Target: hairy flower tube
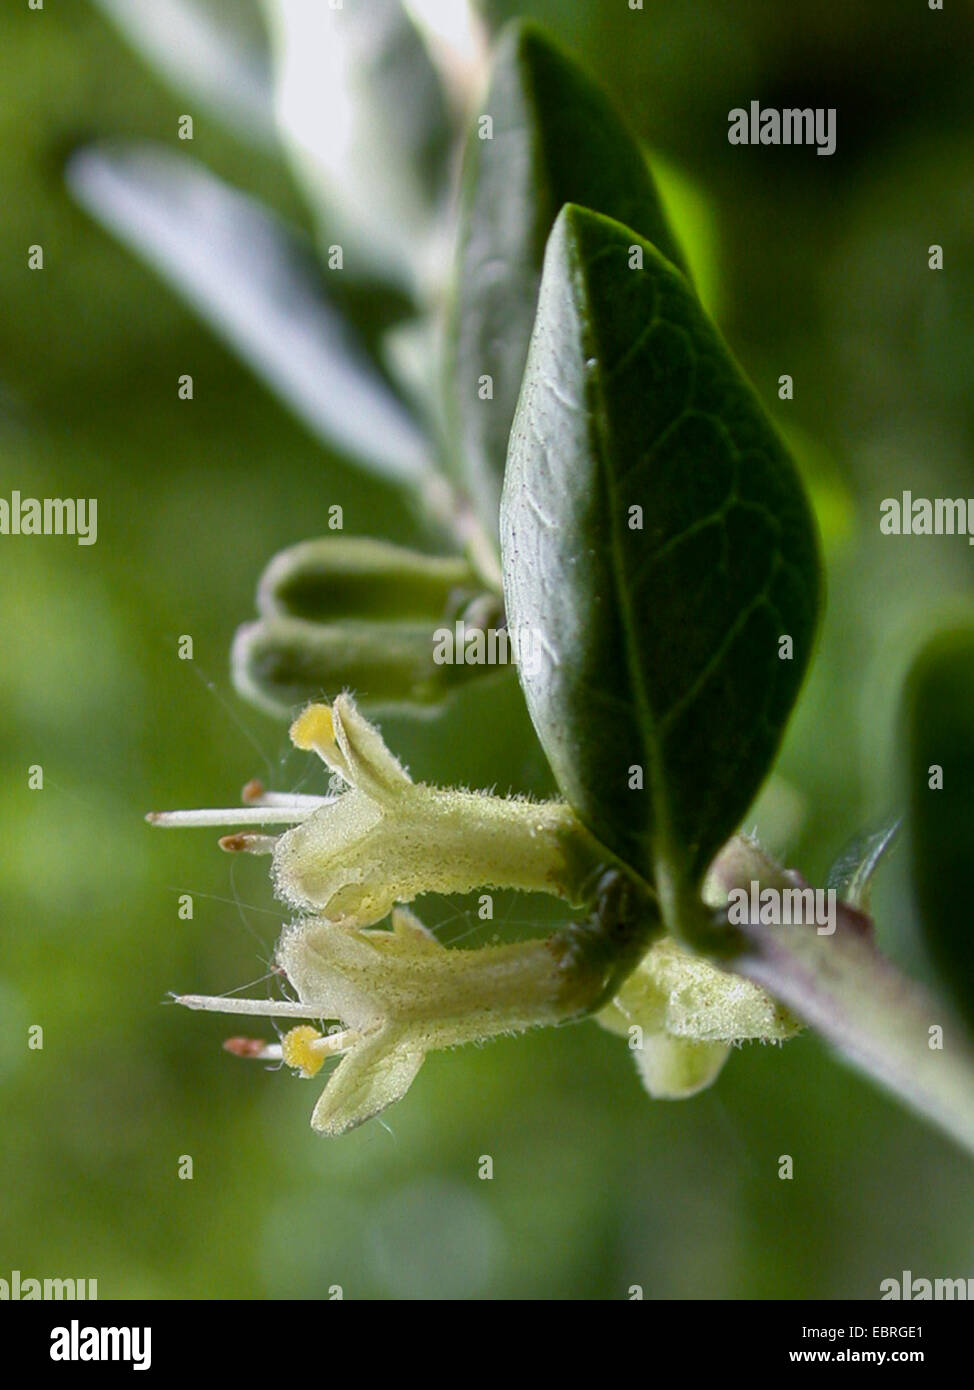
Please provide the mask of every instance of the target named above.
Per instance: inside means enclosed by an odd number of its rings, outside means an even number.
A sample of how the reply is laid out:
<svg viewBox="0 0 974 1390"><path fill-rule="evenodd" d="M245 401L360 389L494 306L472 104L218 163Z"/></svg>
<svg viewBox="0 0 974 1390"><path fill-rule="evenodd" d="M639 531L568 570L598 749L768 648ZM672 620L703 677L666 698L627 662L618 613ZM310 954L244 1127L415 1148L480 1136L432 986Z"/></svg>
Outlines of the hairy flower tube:
<svg viewBox="0 0 974 1390"><path fill-rule="evenodd" d="M280 1058L304 1077L313 1077L330 1057L341 1057L314 1109L311 1126L326 1135L339 1136L370 1118L405 1095L429 1051L563 1021L585 1011L584 972L578 972L569 941L558 938L468 950L446 949L408 909L394 909L391 929L351 929L318 917L305 917L285 929L276 957L301 1000L300 1005L266 1003L260 1012L341 1020L341 1026L328 1031L302 1024L288 1031L279 1045L251 1049L247 1040L234 1040L230 1050L269 1059ZM186 996L179 1001L191 1007L224 1009L256 1002Z"/></svg>
<svg viewBox="0 0 974 1390"><path fill-rule="evenodd" d="M314 751L351 789L280 838L274 849L272 874L278 896L291 905L355 927L381 922L396 902L409 902L423 892L466 892L478 887L506 887L553 893L578 906L584 903L603 854L566 805L556 802L539 803L414 783L386 746L376 728L361 715L348 696L339 696L332 707L311 704L293 724L290 737L298 748Z"/></svg>
<svg viewBox="0 0 974 1390"><path fill-rule="evenodd" d="M690 1095L715 1077L731 1043L747 1037L782 1038L794 1026L760 989L689 954L661 934L654 896L611 859L562 802L540 803L416 784L347 695L330 705L312 704L291 726L294 745L317 753L347 789L326 798L272 793L250 783L242 810L156 813L148 819L162 825L291 823L281 835L244 832L223 837L225 849L271 854L275 892L302 915L283 930L276 961L297 999L263 1000L185 995L177 998L190 1008L317 1021L294 1026L278 1044L231 1038L227 1048L240 1055L283 1061L307 1078L339 1057L312 1115L313 1128L333 1137L359 1125L405 1095L428 1051L594 1015L612 1031L627 1033L648 1091L655 1096ZM465 892L481 886L550 892L589 913L543 939L469 949L446 949L403 904L426 892ZM376 926L391 913L391 929Z"/></svg>

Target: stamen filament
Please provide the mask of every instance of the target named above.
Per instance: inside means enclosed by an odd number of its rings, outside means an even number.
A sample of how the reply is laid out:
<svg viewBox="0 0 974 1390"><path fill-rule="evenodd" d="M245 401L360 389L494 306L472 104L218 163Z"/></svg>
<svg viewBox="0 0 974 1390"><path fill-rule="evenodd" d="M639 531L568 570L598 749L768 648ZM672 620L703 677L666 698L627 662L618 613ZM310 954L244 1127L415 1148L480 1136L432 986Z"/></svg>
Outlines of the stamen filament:
<svg viewBox="0 0 974 1390"><path fill-rule="evenodd" d="M148 813L144 819L152 825L167 827L231 827L237 825L262 824L291 824L306 821L312 816L320 803L312 805L296 805L290 802L285 806L255 806L221 809L201 809L155 812Z"/></svg>
<svg viewBox="0 0 974 1390"><path fill-rule="evenodd" d="M273 1000L260 1000L219 996L190 995L172 995L172 1001L190 1009L233 1014L245 1014L269 1017L317 1018L314 1008L298 1002Z"/></svg>

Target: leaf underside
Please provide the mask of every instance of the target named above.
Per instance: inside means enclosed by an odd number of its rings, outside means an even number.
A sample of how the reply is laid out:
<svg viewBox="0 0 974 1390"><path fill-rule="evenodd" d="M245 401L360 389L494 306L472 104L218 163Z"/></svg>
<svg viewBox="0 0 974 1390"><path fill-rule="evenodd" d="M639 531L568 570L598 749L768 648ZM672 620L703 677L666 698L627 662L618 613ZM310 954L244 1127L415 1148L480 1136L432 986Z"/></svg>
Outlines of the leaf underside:
<svg viewBox="0 0 974 1390"><path fill-rule="evenodd" d="M322 276L307 246L271 213L193 161L147 143L127 143L84 148L72 158L67 174L69 185L80 204L161 275L193 307L327 446L340 448L372 472L401 483L415 482L429 471L429 446L420 428L368 358L352 329L325 294Z"/></svg>

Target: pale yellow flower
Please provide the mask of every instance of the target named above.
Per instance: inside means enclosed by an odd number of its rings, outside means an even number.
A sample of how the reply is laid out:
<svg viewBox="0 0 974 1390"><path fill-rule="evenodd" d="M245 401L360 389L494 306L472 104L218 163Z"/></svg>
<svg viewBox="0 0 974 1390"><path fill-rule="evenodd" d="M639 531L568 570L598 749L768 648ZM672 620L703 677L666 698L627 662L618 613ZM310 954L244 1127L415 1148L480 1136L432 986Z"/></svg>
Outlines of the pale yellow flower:
<svg viewBox="0 0 974 1390"><path fill-rule="evenodd" d="M243 811L167 812L149 819L168 825L287 823L292 827L277 835L245 832L223 837L223 848L272 854L272 875L277 894L302 915L283 931L276 961L298 998L279 1001L181 995L178 1001L192 1008L304 1020L275 1044L233 1038L226 1046L241 1055L282 1060L307 1078L316 1074L328 1059L339 1059L312 1114L313 1128L339 1136L403 1097L430 1051L595 1014L604 1027L627 1036L648 1092L657 1097L689 1096L714 1080L732 1044L752 1037L778 1041L796 1030L795 1022L757 986L720 970L660 935L654 899L587 833L567 805L431 787L414 782L349 697L340 695L331 706L312 704L295 720L290 733L296 747L317 753L345 789L326 797L269 793L251 783ZM426 892L456 893L501 886L552 893L589 910L587 921L567 925L546 939L469 949L446 949L402 904ZM708 885L711 902L719 902L743 855L750 864L754 847L735 840L717 863ZM392 912L392 930L375 927Z"/></svg>

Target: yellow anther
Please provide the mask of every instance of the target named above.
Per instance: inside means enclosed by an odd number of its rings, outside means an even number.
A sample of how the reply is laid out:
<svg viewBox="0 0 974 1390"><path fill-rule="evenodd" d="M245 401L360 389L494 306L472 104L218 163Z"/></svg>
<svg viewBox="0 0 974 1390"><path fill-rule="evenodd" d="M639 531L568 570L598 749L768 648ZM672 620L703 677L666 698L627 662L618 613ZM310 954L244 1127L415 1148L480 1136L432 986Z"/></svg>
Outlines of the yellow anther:
<svg viewBox="0 0 974 1390"><path fill-rule="evenodd" d="M335 734L330 705L320 704L310 704L291 725L289 735L294 746L303 751L318 751L323 747L331 749L335 747Z"/></svg>
<svg viewBox="0 0 974 1390"><path fill-rule="evenodd" d="M327 1054L313 1045L322 1039L322 1034L310 1025L300 1025L289 1031L282 1039L282 1056L285 1063L298 1071L302 1077L311 1078L321 1069Z"/></svg>

